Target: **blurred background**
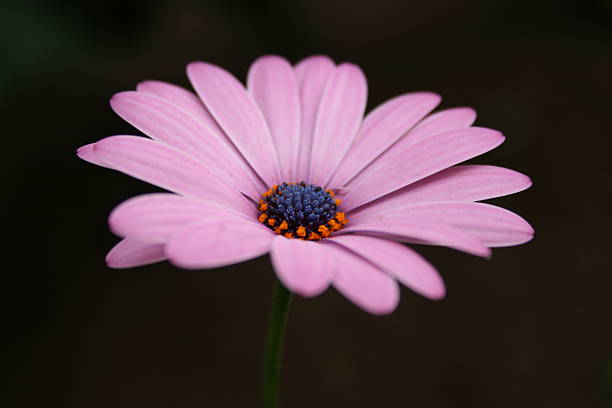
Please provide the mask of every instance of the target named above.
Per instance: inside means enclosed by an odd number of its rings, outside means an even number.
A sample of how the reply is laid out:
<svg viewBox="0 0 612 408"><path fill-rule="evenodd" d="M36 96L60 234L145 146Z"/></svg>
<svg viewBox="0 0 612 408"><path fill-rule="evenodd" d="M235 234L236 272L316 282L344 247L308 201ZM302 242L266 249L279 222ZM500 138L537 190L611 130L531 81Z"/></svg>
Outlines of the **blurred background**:
<svg viewBox="0 0 612 408"><path fill-rule="evenodd" d="M4 1L0 5L0 117L2 125L3 229L12 244L4 245L3 296L7 343L3 363L10 391L1 399L17 407L113 408L132 407L255 407L259 397L259 367L273 277L268 257L217 270L183 271L164 263L120 272L106 268L103 255L118 241L108 230L105 219L116 203L156 188L76 159L75 148L108 135L136 132L113 113L107 103L113 93L133 88L139 80L158 79L189 86L183 69L189 61L204 60L219 64L243 79L252 60L265 53L280 53L295 62L316 52L360 64L369 79L369 108L397 94L413 90L431 90L444 95L442 107L473 106L479 113L478 125L502 130L508 138L503 146L473 161L510 167L532 176L535 186L523 193L493 201L524 216L536 229L536 239L525 246L497 249L488 262L444 248L418 248L440 270L447 284L448 298L438 302L428 301L403 288L400 308L387 318L368 315L331 290L316 299L296 299L289 322L282 399L284 407L416 407L420 408L609 407L612 376L610 162L612 139L609 127L612 87L612 4L609 0L421 1L219 1Z"/></svg>

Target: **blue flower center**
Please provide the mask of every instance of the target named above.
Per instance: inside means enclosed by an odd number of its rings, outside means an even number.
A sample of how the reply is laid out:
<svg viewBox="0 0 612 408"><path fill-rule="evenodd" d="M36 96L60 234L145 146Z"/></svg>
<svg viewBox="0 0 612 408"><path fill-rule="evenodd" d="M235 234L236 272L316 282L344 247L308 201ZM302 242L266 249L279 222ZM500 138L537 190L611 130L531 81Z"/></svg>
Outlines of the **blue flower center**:
<svg viewBox="0 0 612 408"><path fill-rule="evenodd" d="M301 182L299 183L284 183L280 185L276 185L262 195L258 208L260 212L259 221L277 233L289 238L299 238L311 240L316 240L329 237L331 233L340 229L347 221L344 213L337 210L341 202L331 190L323 190L321 187Z"/></svg>

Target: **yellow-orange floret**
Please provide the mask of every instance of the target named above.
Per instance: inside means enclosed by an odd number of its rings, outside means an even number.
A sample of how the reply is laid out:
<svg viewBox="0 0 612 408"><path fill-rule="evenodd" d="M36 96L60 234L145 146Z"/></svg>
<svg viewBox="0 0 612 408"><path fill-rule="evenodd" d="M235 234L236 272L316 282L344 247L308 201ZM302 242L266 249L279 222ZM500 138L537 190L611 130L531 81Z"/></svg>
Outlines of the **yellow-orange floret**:
<svg viewBox="0 0 612 408"><path fill-rule="evenodd" d="M281 234L283 230L289 229L288 228L288 224L284 219L281 224L276 228L275 228L274 232L278 234Z"/></svg>
<svg viewBox="0 0 612 408"><path fill-rule="evenodd" d="M296 231L297 236L301 237L305 237L306 235L306 228L303 226L299 226Z"/></svg>
<svg viewBox="0 0 612 408"><path fill-rule="evenodd" d="M340 229L341 229L341 224L336 221L332 219L328 223L332 231L336 231Z"/></svg>
<svg viewBox="0 0 612 408"><path fill-rule="evenodd" d="M268 204L266 203L261 203L263 204L260 204L259 209L261 212L262 210L262 212L267 210L268 208Z"/></svg>
<svg viewBox="0 0 612 408"><path fill-rule="evenodd" d="M269 220L268 218L268 223L270 226L274 226L276 224L276 220L274 218L270 218Z"/></svg>
<svg viewBox="0 0 612 408"><path fill-rule="evenodd" d="M308 240L317 240L321 239L321 236L313 232L311 232L308 237Z"/></svg>
<svg viewBox="0 0 612 408"><path fill-rule="evenodd" d="M348 218L347 220L344 212L336 212L335 217L335 219L343 225L347 224L348 222Z"/></svg>
<svg viewBox="0 0 612 408"><path fill-rule="evenodd" d="M338 199L335 199L335 205L338 206L342 203L342 200Z"/></svg>
<svg viewBox="0 0 612 408"><path fill-rule="evenodd" d="M324 225L320 225L318 228L318 231L320 235L324 238L326 238L330 236L331 234L331 232L328 227Z"/></svg>
<svg viewBox="0 0 612 408"><path fill-rule="evenodd" d="M294 236L292 232L288 232L283 235L287 238L293 238Z"/></svg>
<svg viewBox="0 0 612 408"><path fill-rule="evenodd" d="M264 223L268 217L268 215L264 213L262 213L258 218L259 222L260 222Z"/></svg>

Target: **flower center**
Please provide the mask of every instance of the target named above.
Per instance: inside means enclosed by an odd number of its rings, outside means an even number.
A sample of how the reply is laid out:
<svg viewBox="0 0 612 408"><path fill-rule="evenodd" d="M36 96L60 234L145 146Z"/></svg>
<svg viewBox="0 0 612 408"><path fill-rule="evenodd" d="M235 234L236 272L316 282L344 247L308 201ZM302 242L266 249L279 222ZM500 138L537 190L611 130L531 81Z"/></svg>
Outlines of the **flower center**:
<svg viewBox="0 0 612 408"><path fill-rule="evenodd" d="M278 234L282 234L287 238L295 238L313 240L317 240L328 237L348 222L343 212L337 211L342 200L335 198L333 190L323 190L321 187L302 182L298 183L283 183L279 185L275 185L269 190L262 194L258 208L260 212L258 220Z"/></svg>

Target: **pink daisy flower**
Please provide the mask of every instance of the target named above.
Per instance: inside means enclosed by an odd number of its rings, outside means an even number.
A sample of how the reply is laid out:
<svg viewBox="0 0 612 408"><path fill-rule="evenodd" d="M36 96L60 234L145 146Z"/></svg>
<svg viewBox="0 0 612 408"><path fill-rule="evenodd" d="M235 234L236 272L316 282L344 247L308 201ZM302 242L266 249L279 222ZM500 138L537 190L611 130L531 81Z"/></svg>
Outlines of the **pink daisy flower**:
<svg viewBox="0 0 612 408"><path fill-rule="evenodd" d="M149 137L115 135L78 149L81 159L127 174L172 192L141 195L121 203L110 215L110 229L124 239L106 256L109 267L126 268L167 260L181 268L213 268L240 262L270 253L279 280L292 292L308 297L319 295L331 285L362 309L374 314L392 313L399 301L398 282L433 300L444 297L445 285L434 267L404 243L445 246L486 258L491 255L491 248L522 244L533 238L533 230L523 218L505 209L478 201L515 193L531 186L530 178L511 170L494 166L456 165L498 147L505 139L499 131L472 126L477 114L470 108L447 109L432 114L441 97L431 92L406 93L391 99L364 116L368 85L360 68L350 63L336 64L324 56L309 57L294 66L279 56L265 56L255 61L249 71L246 87L224 69L201 61L189 64L186 72L197 94L165 82L148 81L138 84L136 91L121 92L110 100L115 113Z"/></svg>

